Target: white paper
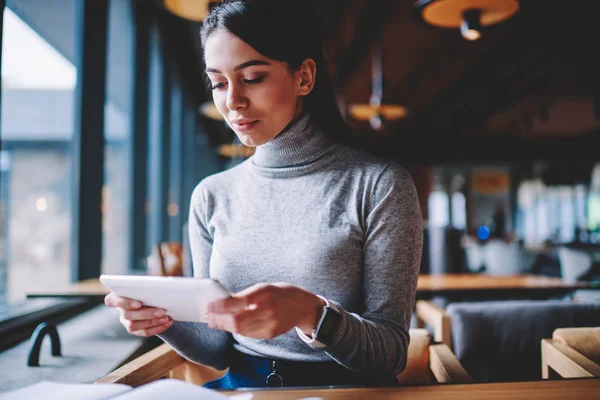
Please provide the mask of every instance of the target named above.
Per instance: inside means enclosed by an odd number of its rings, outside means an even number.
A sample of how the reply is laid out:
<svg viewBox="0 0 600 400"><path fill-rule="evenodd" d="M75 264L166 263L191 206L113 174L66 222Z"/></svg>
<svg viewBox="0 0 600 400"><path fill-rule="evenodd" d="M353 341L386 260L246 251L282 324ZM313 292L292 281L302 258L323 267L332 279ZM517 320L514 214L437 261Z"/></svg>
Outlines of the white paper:
<svg viewBox="0 0 600 400"><path fill-rule="evenodd" d="M182 400L251 400L254 396L250 393L245 393L229 397L218 392L201 386L174 379L163 379L135 388L122 384L72 384L43 381L33 385L1 395L0 400L122 400L162 400L174 398Z"/></svg>
<svg viewBox="0 0 600 400"><path fill-rule="evenodd" d="M30 386L0 395L0 400L34 400L38 399L43 400L79 400L83 399L92 400L108 400L132 390L130 386L119 384L72 384L43 381Z"/></svg>
<svg viewBox="0 0 600 400"><path fill-rule="evenodd" d="M139 387L116 398L113 400L162 400L174 398L181 400L230 400L235 398L235 400L250 400L253 394L244 394L241 396L230 397L213 390L179 380L173 379L163 379Z"/></svg>

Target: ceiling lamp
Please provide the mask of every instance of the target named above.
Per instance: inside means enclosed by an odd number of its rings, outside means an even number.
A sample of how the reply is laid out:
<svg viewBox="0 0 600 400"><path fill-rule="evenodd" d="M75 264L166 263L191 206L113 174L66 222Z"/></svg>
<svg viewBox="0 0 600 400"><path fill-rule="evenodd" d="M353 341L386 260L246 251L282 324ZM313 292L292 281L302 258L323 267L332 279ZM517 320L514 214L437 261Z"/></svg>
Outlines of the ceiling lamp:
<svg viewBox="0 0 600 400"><path fill-rule="evenodd" d="M459 29L464 38L472 41L480 38L482 27L488 26L499 23L513 16L519 9L519 4L517 0L420 0L415 3L415 7L424 21L432 25L443 28Z"/></svg>
<svg viewBox="0 0 600 400"><path fill-rule="evenodd" d="M165 8L175 15L188 20L200 22L204 20L214 3L218 3L221 1L209 0L164 0L164 4Z"/></svg>
<svg viewBox="0 0 600 400"><path fill-rule="evenodd" d="M383 103L383 73L382 69L383 57L380 40L375 42L373 50L372 81L372 94L368 104L352 104L348 110L351 116L358 121L368 121L372 128L379 131L383 130L385 121L391 121L398 120L404 117L408 114L408 110L402 106L394 104L387 104Z"/></svg>
<svg viewBox="0 0 600 400"><path fill-rule="evenodd" d="M198 109L201 114L208 118L219 121L224 121L223 117L218 110L215 105L213 101L209 101L201 104Z"/></svg>

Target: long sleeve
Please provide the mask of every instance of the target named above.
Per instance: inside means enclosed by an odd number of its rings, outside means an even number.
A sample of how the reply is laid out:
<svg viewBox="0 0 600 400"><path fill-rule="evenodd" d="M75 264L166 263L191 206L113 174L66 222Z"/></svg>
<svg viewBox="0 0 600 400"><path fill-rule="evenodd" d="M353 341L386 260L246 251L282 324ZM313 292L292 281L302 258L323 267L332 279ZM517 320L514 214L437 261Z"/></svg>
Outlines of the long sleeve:
<svg viewBox="0 0 600 400"><path fill-rule="evenodd" d="M178 354L191 361L221 370L228 367L231 353L233 340L231 335L227 332L208 328L208 324L185 322L175 322L172 327L158 336L172 347ZM206 208L205 197L202 191L202 184L198 184L192 195L189 218L189 235L194 275L197 278L209 277L209 267L212 248L212 239L206 227Z"/></svg>
<svg viewBox="0 0 600 400"><path fill-rule="evenodd" d="M408 331L414 303L422 249L423 222L415 187L409 174L401 168L388 166L381 174L374 188L371 206L366 220L363 254L364 311L360 315L341 310L342 317L333 344L322 349L331 357L351 370L370 375L397 375L405 368L409 337ZM340 308L340 304L333 302Z"/></svg>

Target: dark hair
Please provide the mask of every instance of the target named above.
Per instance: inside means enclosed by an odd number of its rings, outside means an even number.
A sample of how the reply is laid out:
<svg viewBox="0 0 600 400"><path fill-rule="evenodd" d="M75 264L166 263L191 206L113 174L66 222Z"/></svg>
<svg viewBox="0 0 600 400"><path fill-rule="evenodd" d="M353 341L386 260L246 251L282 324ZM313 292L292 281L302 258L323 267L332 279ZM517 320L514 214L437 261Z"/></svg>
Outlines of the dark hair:
<svg viewBox="0 0 600 400"><path fill-rule="evenodd" d="M316 8L308 0L227 0L213 7L203 24L200 33L203 49L210 34L218 29L223 29L236 36L251 46L265 57L287 63L292 71L300 67L303 61L309 58L313 59L316 65L316 79L312 92L304 98L304 109L312 118L314 122L323 132L334 140L346 142L350 139L350 131L339 111L327 67L326 55L324 49L324 31L323 22Z"/></svg>

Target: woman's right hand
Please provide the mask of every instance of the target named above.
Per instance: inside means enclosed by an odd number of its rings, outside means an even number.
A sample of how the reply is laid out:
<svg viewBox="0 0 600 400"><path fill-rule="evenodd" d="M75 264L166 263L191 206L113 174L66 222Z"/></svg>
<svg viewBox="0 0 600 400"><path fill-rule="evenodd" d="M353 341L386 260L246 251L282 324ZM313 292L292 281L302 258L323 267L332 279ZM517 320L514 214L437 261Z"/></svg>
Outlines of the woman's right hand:
<svg viewBox="0 0 600 400"><path fill-rule="evenodd" d="M159 334L163 332L173 325L173 320L169 317L165 315L165 310L157 308L143 306L141 302L136 300L117 296L117 295L111 292L105 298L105 304L110 307L116 308L120 313L120 321L130 334L142 337L147 337Z"/></svg>

